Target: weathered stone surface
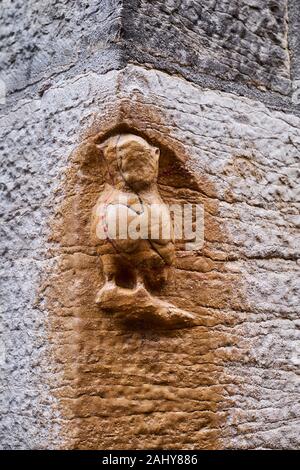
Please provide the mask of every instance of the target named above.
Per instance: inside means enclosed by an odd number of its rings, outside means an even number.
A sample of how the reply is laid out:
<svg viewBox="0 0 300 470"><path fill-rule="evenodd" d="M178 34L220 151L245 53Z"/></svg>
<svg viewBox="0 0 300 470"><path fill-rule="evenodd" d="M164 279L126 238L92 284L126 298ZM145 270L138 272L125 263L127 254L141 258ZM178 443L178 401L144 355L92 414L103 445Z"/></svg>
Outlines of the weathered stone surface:
<svg viewBox="0 0 300 470"><path fill-rule="evenodd" d="M0 65L1 75L5 81L9 93L25 90L30 91L30 86L34 85L35 94L41 93L55 82L62 74L66 75L70 69L73 76L84 71L85 67L90 70L94 66L101 73L114 68L119 68L121 60L117 43L121 26L120 14L122 2L118 0L81 0L74 2L71 8L69 0L31 0L24 2L20 0L13 2L9 0L3 0L0 11L1 31L0 35L1 43ZM92 57L92 63L88 61Z"/></svg>
<svg viewBox="0 0 300 470"><path fill-rule="evenodd" d="M1 121L3 164L1 170L2 212L2 244L1 289L6 362L1 367L4 393L1 448L77 447L82 448L234 448L294 448L299 446L299 337L298 330L299 286L299 206L297 200L298 157L300 119L292 115L271 111L258 102L228 94L204 89L163 73L130 66L123 71L98 75L90 72L45 91L40 99L19 101ZM72 149L82 140L85 147L95 135L103 136L121 123L168 149L163 158L159 176L160 191L164 199L203 202L205 209L205 244L200 253L186 253L179 245L173 280L160 297L194 313L202 324L197 327L163 331L119 323L100 313L93 296L101 282L95 251L89 237L90 214L102 184L102 176L97 155L81 150L82 146L68 159Z"/></svg>
<svg viewBox="0 0 300 470"><path fill-rule="evenodd" d="M258 98L277 108L284 109L291 104L290 100L295 80L299 80L299 9L296 0L271 0L262 4L259 0L207 0L203 1L191 0L155 0L150 2L146 0L79 0L71 8L67 0L15 2L4 0L0 13L1 31L0 75L4 80L9 93L8 102L15 100L9 94L38 96L45 90L85 71L104 73L113 69L121 69L129 63L141 64L174 74L179 74L191 81L210 87Z"/></svg>
<svg viewBox="0 0 300 470"><path fill-rule="evenodd" d="M299 225L299 102L295 93L299 87L299 6L297 0L183 1L101 0L69 2L64 0L16 2L4 0L1 5L1 31L0 74L9 93L4 107L0 88L1 167L0 172L1 262L0 273L0 449L55 448L299 448L300 407L299 402ZM103 187L103 172L93 143L117 131L136 132L162 149L158 184L164 201L202 203L205 210L205 245L199 252L187 252L181 243L176 244L176 259L168 285L159 293L159 300L191 314L197 325L159 325L115 319L95 304L95 294L104 283L96 251L90 237L91 211Z"/></svg>
<svg viewBox="0 0 300 470"><path fill-rule="evenodd" d="M294 81L300 80L300 12L298 0L289 0L288 5L288 11L289 25L288 29L289 33L289 44L291 64L291 71L292 77ZM299 86L296 87L299 89Z"/></svg>
<svg viewBox="0 0 300 470"><path fill-rule="evenodd" d="M143 64L148 63L157 68L174 73L178 72L187 78L196 82L200 74L211 75L226 80L241 82L263 89L270 89L286 95L290 90L290 63L287 36L287 0L276 0L262 4L260 0L207 0L203 2L187 0L155 0L150 2L146 0L124 1L124 35L129 58Z"/></svg>
<svg viewBox="0 0 300 470"><path fill-rule="evenodd" d="M62 89L57 89L37 100L24 100L17 103L12 111L1 116L1 154L2 160L0 173L1 203L1 329L4 330L1 336L1 345L5 353L5 362L1 362L1 435L0 442L2 448L36 448L58 446L62 439L56 435L58 425L55 401L50 389L55 387L57 365L52 365L49 356L50 345L47 332L47 317L45 303L42 296L37 306L37 298L42 276L56 261L49 251L51 245L47 244L48 221L55 209L54 202L59 203L62 192L59 186L62 170L73 147L76 134L84 124L86 116L90 117L91 110L86 111L80 105L83 95L85 105L89 106L88 91L90 87L77 89L75 80ZM103 95L113 92L105 89ZM97 93L102 93L98 83ZM93 96L97 95L94 88Z"/></svg>

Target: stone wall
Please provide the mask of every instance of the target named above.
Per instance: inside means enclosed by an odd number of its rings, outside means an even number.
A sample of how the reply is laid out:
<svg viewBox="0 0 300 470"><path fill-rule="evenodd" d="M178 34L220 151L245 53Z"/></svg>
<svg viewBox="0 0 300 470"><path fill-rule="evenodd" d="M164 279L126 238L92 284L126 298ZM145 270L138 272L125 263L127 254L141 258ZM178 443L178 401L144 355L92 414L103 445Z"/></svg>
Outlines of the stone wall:
<svg viewBox="0 0 300 470"><path fill-rule="evenodd" d="M166 1L78 1L71 7L69 1L5 2L1 10L1 76L7 91L0 118L2 160L0 173L1 209L1 400L0 447L6 449L68 448L92 449L189 448L299 448L299 245L299 166L300 124L298 92L299 68L299 9L298 0ZM100 264L90 236L90 213L103 185L100 158L94 143L119 129L133 131L151 140L162 149L159 187L164 200L202 203L205 215L204 247L196 252L187 252L179 245L170 283L159 296L197 315L197 326L167 329L125 324L104 313L94 302L96 289L103 282Z"/></svg>

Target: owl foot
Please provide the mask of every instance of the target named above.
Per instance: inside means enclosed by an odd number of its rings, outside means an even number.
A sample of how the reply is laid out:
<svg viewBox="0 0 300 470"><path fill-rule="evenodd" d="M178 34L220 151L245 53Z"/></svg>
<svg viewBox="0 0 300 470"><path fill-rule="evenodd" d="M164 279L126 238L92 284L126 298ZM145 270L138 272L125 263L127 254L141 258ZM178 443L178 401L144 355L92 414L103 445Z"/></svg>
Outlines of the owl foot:
<svg viewBox="0 0 300 470"><path fill-rule="evenodd" d="M196 321L194 314L178 308L171 304L153 296L148 292L142 284L138 283L134 289L130 289L117 286L113 283L106 283L96 296L96 301L100 306L102 310L113 313L115 317L125 320L136 321L145 321L158 323L167 328L176 328L195 325Z"/></svg>

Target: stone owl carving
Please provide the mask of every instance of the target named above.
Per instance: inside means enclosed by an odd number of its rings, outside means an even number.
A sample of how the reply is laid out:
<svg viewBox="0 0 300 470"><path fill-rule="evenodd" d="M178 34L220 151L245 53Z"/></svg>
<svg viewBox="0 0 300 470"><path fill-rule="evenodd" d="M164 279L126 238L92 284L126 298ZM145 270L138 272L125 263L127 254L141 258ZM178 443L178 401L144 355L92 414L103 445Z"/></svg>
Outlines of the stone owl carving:
<svg viewBox="0 0 300 470"><path fill-rule="evenodd" d="M119 315L134 317L146 316L173 317L184 316L190 320L192 316L153 296L167 280L168 268L173 263L175 254L173 228L169 210L159 194L157 184L160 150L138 135L127 133L110 137L100 145L105 168L106 182L103 190L93 210L91 227L93 239L98 247L103 267L105 283L95 297L103 310L117 311Z"/></svg>

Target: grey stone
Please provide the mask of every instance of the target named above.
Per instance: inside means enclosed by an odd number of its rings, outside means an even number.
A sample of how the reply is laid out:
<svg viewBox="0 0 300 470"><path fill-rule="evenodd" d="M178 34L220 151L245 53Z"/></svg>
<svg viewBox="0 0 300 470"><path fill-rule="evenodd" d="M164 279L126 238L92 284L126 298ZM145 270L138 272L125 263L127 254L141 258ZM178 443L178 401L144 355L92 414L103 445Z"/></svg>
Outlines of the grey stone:
<svg viewBox="0 0 300 470"><path fill-rule="evenodd" d="M299 316L299 129L298 104L292 102L292 81L299 79L298 9L296 0L289 3L289 32L286 1L274 0L262 9L256 1L230 2L133 2L75 2L71 9L70 2L3 2L1 34L1 66L9 94L0 115L1 149L0 189L1 244L0 291L0 348L1 398L0 448L8 449L69 448L78 445L89 447L166 447L179 443L185 448L194 449L218 416L222 416L217 446L223 448L299 448L299 365L300 359ZM69 155L80 142L97 132L104 133L123 123L176 150L190 175L198 181L211 212L206 212L208 224L223 229L207 235L206 246L216 257L216 266L206 273L178 266L172 297L182 299L190 291L191 308L203 316L203 327L165 339L145 334L138 348L134 331L123 335L103 321L99 328L89 331L83 349L76 328L76 308L62 305L69 312L62 319L54 340L49 336L51 311L47 307L46 292L40 290L65 254L49 237L52 221L57 218L65 195L64 175L71 165ZM123 387L120 392L132 412L118 416L117 399L102 400L103 417L94 413L87 419L67 413L76 401L72 393L85 396L88 404L93 403L93 390L82 390L76 376L65 376L64 353L70 347L77 347L75 367L100 365L112 371L110 384L103 383L102 396L135 378L134 388ZM217 371L208 384L202 384L203 366L212 360ZM206 419L203 395L203 390L211 392L216 407ZM101 433L86 431L86 440L79 442L77 433L90 421ZM100 335L99 349L90 351L92 335ZM224 280L235 287L229 296L223 289ZM122 353L113 364L111 356L112 347ZM53 357L54 346L63 355L60 362ZM142 387L146 387L143 400L135 401ZM217 342L221 334L230 339L227 343ZM221 269L217 261L218 256L226 261ZM204 333L210 336L211 345L205 344ZM58 397L60 391L66 394L62 404ZM142 427L139 441L134 432ZM204 181L209 181L214 188L213 193ZM211 293L203 300L200 292ZM91 385L96 383L91 372ZM186 434L185 423L191 426Z"/></svg>

